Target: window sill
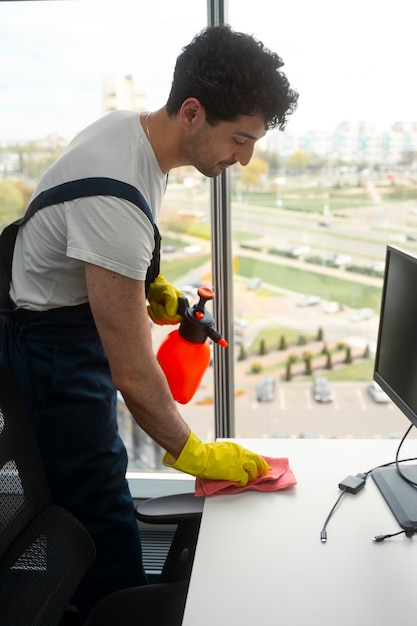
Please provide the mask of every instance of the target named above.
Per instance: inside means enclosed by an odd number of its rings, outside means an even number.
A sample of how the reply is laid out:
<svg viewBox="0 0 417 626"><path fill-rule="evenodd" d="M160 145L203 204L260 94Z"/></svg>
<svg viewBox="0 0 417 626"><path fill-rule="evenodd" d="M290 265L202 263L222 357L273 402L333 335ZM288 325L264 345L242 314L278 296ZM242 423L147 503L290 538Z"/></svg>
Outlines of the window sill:
<svg viewBox="0 0 417 626"><path fill-rule="evenodd" d="M126 474L130 489L133 498L147 498L163 496L179 493L187 493L194 492L195 484L195 479L189 475L177 473L179 475L160 472L148 472L128 471Z"/></svg>

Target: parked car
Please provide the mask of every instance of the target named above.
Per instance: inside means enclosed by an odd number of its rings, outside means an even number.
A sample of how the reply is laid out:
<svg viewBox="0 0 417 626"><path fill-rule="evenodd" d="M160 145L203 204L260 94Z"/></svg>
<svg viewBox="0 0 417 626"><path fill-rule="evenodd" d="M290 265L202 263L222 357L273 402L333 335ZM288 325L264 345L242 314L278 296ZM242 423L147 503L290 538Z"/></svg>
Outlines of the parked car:
<svg viewBox="0 0 417 626"><path fill-rule="evenodd" d="M352 321L358 321L367 320L371 319L374 315L374 311L372 309L368 308L363 308L355 311L351 314L350 319Z"/></svg>
<svg viewBox="0 0 417 626"><path fill-rule="evenodd" d="M315 401L323 403L328 403L333 401L334 397L328 379L325 377L315 377L313 381L313 396Z"/></svg>
<svg viewBox="0 0 417 626"><path fill-rule="evenodd" d="M260 381L257 386L256 391L256 398L258 402L272 402L275 398L275 380L269 376L264 376Z"/></svg>
<svg viewBox="0 0 417 626"><path fill-rule="evenodd" d="M334 301L329 301L327 302L323 302L322 307L323 312L326 313L331 314L343 311L344 308L343 305L338 302Z"/></svg>
<svg viewBox="0 0 417 626"><path fill-rule="evenodd" d="M390 399L384 390L380 386L376 381L372 381L367 388L369 394L373 400L377 403L389 403Z"/></svg>
<svg viewBox="0 0 417 626"><path fill-rule="evenodd" d="M306 295L297 302L297 306L302 307L311 306L319 304L321 300L320 297L313 295Z"/></svg>
<svg viewBox="0 0 417 626"><path fill-rule="evenodd" d="M262 282L261 278L257 277L255 277L250 279L249 279L246 284L246 288L249 290L255 290L259 288L261 286Z"/></svg>
<svg viewBox="0 0 417 626"><path fill-rule="evenodd" d="M194 254L199 253L202 251L202 247L198 244L191 244L183 248L184 253L189 254Z"/></svg>

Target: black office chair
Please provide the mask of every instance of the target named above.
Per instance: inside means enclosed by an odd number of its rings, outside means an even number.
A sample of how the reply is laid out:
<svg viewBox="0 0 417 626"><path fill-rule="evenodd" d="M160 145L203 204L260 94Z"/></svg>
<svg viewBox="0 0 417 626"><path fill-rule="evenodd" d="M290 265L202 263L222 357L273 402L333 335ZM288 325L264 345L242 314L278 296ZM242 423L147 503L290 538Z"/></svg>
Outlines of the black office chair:
<svg viewBox="0 0 417 626"><path fill-rule="evenodd" d="M0 364L0 623L5 626L55 626L60 623L70 600L80 581L95 559L94 543L85 528L65 509L51 505L49 491L35 439L25 406L13 375L4 365Z"/></svg>
<svg viewBox="0 0 417 626"><path fill-rule="evenodd" d="M152 525L175 525L175 532L160 574L157 578L156 582L176 582L189 580L191 572L205 498L195 496L192 492L147 499L139 503L136 509L136 516L139 521L147 526Z"/></svg>
<svg viewBox="0 0 417 626"><path fill-rule="evenodd" d="M80 581L94 561L95 555L94 543L83 526L65 509L51 505L50 495L33 431L25 406L16 382L9 369L0 363L0 624L6 626L56 626L60 624L66 609ZM114 593L100 602L87 621L88 625L128 626L130 618L135 626L175 626L181 623L201 517L204 499L189 493L145 500L137 506L137 519L147 524L175 525L176 531L162 571L155 584Z"/></svg>
<svg viewBox="0 0 417 626"><path fill-rule="evenodd" d="M156 581L146 586L133 588L113 593L102 600L93 610L84 626L136 626L181 626L191 572L205 498L196 498L192 492L148 499L140 503L136 509L136 517L142 524L161 525L174 525L176 530L162 570Z"/></svg>

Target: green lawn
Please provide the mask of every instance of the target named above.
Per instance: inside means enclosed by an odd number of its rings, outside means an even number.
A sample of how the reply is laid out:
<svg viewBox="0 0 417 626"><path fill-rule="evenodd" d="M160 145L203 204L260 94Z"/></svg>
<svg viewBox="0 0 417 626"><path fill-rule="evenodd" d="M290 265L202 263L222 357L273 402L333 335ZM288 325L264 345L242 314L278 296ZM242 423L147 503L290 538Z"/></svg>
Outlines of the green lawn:
<svg viewBox="0 0 417 626"><path fill-rule="evenodd" d="M361 308L368 307L377 312L380 308L381 288L356 282L353 276L350 280L295 268L239 254L238 259L238 274L246 278L260 277L266 283L302 294L314 294L328 301L336 301L353 308Z"/></svg>
<svg viewBox="0 0 417 626"><path fill-rule="evenodd" d="M161 271L168 281L174 283L193 269L197 268L205 264L210 258L210 254L202 254L189 256L176 259L170 259L169 254L165 255L162 255L161 262ZM165 238L164 240L164 246L165 244Z"/></svg>

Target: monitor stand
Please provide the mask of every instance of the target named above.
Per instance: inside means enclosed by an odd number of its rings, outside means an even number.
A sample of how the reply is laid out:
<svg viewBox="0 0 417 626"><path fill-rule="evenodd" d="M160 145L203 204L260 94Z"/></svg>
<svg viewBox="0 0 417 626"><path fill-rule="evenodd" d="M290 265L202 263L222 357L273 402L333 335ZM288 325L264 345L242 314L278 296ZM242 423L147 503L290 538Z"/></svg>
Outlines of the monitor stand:
<svg viewBox="0 0 417 626"><path fill-rule="evenodd" d="M417 488L405 481L394 466L378 468L372 471L372 477L391 510L401 528L407 531L417 532ZM417 483L417 465L407 465L403 464L401 468L402 473L411 480Z"/></svg>

